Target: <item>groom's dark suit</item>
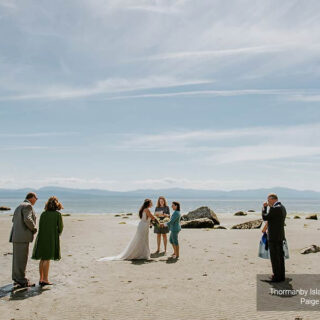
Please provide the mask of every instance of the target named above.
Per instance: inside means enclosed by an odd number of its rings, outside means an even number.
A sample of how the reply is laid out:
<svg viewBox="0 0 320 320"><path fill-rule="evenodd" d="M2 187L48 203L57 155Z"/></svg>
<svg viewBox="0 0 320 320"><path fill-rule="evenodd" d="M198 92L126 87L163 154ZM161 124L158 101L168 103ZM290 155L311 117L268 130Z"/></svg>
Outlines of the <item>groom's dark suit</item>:
<svg viewBox="0 0 320 320"><path fill-rule="evenodd" d="M268 221L268 239L269 245L270 255L274 277L274 281L281 281L285 280L285 267L283 245L283 241L285 238L284 224L286 216L286 210L284 206L280 202L276 202L270 209L268 213L267 208L268 207L264 207L262 211L262 216L263 220Z"/></svg>

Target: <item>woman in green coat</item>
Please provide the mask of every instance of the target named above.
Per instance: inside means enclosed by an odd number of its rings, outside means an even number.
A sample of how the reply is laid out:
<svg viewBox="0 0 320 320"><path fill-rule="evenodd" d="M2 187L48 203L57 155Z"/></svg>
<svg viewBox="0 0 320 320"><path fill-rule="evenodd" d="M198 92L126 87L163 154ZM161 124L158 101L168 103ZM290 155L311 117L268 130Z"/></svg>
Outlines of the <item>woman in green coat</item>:
<svg viewBox="0 0 320 320"><path fill-rule="evenodd" d="M49 268L50 264L50 260L61 260L60 245L60 240L59 238L62 232L63 228L63 223L61 213L57 211L63 209L62 205L59 201L57 197L54 196L49 198L45 206L45 211L41 215L39 223L39 229L33 251L32 259L40 260L39 266L40 278L39 285L50 285L52 284L48 279Z"/></svg>

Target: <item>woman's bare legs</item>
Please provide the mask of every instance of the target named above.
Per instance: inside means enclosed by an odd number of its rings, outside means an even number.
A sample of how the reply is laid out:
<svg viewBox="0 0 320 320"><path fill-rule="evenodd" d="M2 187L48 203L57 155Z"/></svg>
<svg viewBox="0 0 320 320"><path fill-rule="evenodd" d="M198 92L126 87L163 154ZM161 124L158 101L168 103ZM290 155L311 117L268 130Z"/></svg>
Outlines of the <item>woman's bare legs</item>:
<svg viewBox="0 0 320 320"><path fill-rule="evenodd" d="M165 254L167 250L167 234L162 234L163 237L164 249Z"/></svg>
<svg viewBox="0 0 320 320"><path fill-rule="evenodd" d="M43 260L40 260L39 265L39 270L40 278L40 282L43 282L44 277L43 274Z"/></svg>
<svg viewBox="0 0 320 320"><path fill-rule="evenodd" d="M174 252L172 256L170 257L175 258L179 258L179 245L172 245Z"/></svg>
<svg viewBox="0 0 320 320"><path fill-rule="evenodd" d="M43 282L48 283L46 284L51 284L48 279L48 276L50 264L50 260L44 260L43 263Z"/></svg>
<svg viewBox="0 0 320 320"><path fill-rule="evenodd" d="M157 249L156 253L159 253L160 251L161 239L161 235L159 232L157 235Z"/></svg>

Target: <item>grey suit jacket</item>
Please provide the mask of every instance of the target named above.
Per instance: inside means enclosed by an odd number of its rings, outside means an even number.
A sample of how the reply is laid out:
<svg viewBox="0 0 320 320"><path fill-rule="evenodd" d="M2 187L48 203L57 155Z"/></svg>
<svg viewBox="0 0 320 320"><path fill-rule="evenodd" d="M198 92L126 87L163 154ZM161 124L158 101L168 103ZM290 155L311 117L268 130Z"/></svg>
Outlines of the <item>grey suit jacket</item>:
<svg viewBox="0 0 320 320"><path fill-rule="evenodd" d="M36 226L36 216L33 207L29 201L26 200L18 206L15 211L12 220L13 224L10 236L10 242L33 242L34 235L37 231Z"/></svg>

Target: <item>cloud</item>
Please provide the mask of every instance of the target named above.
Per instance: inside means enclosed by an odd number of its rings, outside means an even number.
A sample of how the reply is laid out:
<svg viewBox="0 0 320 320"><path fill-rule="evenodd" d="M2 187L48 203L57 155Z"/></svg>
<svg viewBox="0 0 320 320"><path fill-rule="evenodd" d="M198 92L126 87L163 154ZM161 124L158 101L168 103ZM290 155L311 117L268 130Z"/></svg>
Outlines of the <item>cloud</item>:
<svg viewBox="0 0 320 320"><path fill-rule="evenodd" d="M47 150L52 149L52 147L42 146L2 146L1 149L5 151L15 151L32 150Z"/></svg>
<svg viewBox="0 0 320 320"><path fill-rule="evenodd" d="M298 70L314 70L319 55L318 16L318 6L314 3L305 5L302 14L296 3L279 3L273 0L270 5L254 5L249 1L230 1L226 5L225 1L160 1L128 0L106 1L101 0L79 1L70 0L67 6L59 2L45 2L30 1L28 5L19 3L19 10L7 20L0 21L4 35L2 55L0 59L3 72L0 76L1 94L1 101L18 101L42 99L53 100L75 99L126 91L165 87L167 82L169 87L185 82L204 84L208 81L219 83L219 88L238 87L236 81L245 79L245 88L259 87L265 90L271 82L262 76L271 74L275 79L288 77L274 87L295 87L294 80L290 75ZM167 93L162 94L158 93L131 96L125 98L149 97L158 98L175 96L208 94L204 93ZM273 5L277 8L277 15L273 15ZM143 80L145 84L140 86L136 85ZM157 81L166 80L158 86ZM1 0L6 4L12 2ZM60 23L56 24L58 18Z"/></svg>
<svg viewBox="0 0 320 320"><path fill-rule="evenodd" d="M144 147L153 146L156 148L162 144L166 145L171 144L181 144L186 145L192 143L198 144L200 142L207 141L224 141L228 139L242 139L243 142L246 138L264 139L282 140L299 142L305 144L311 138L316 139L320 134L320 123L310 123L312 124L276 127L269 126L265 127L264 126L221 130L202 130L174 132L162 134L154 134L132 135L128 136L124 142L126 146L135 148L136 147Z"/></svg>
<svg viewBox="0 0 320 320"><path fill-rule="evenodd" d="M176 14L180 12L176 6L168 6L150 5L146 5L144 6L129 6L125 9L130 10L134 10L150 12L152 13L165 14L171 15L172 14Z"/></svg>
<svg viewBox="0 0 320 320"><path fill-rule="evenodd" d="M301 95L296 94L289 97L288 98L289 101L307 102L320 102L320 95L307 95L299 94Z"/></svg>
<svg viewBox="0 0 320 320"><path fill-rule="evenodd" d="M77 135L80 133L78 132L36 132L34 133L0 133L0 137L13 138L35 138L39 137L62 136L72 136Z"/></svg>
<svg viewBox="0 0 320 320"><path fill-rule="evenodd" d="M188 153L190 158L194 158L198 159L202 162L220 164L235 162L256 161L263 161L281 159L290 159L298 157L308 157L320 154L320 123L313 123L304 125L274 127L270 126L266 127L255 127L240 129L218 130L206 130L175 132L163 134L150 134L129 136L123 139L123 142L118 144L118 148L128 150L142 150L152 152L165 152Z"/></svg>
<svg viewBox="0 0 320 320"><path fill-rule="evenodd" d="M91 3L92 8L107 13L122 10L135 10L144 12L149 13L172 14L179 13L180 10L187 1L183 0L170 1L164 0L159 1L157 0L110 0L106 2L99 0L92 0Z"/></svg>
<svg viewBox="0 0 320 320"><path fill-rule="evenodd" d="M28 146L0 146L1 150L6 151L18 151L31 150L29 151L36 150L42 150L46 151L51 150L68 150L71 148L63 147L58 147L44 146L40 146L30 145Z"/></svg>
<svg viewBox="0 0 320 320"><path fill-rule="evenodd" d="M226 148L217 148L215 155L210 156L205 160L209 162L213 161L222 164L249 161L264 161L280 159L289 159L299 157L307 157L316 155L320 155L320 146L316 146L314 147L310 146L292 145L272 145L264 144L266 145L245 146Z"/></svg>
<svg viewBox="0 0 320 320"><path fill-rule="evenodd" d="M0 0L0 6L2 6L9 9L15 9L17 8L17 4L16 1L12 0Z"/></svg>
<svg viewBox="0 0 320 320"><path fill-rule="evenodd" d="M278 52L285 51L290 51L294 49L301 48L302 45L292 44L283 44L281 45L258 46L248 47L244 47L228 49L209 50L197 51L187 51L168 53L159 54L157 55L144 57L143 59L152 60L158 60L181 59L197 59L223 57L245 54L243 55L257 54L261 54ZM319 50L320 46L313 46L311 47ZM310 50L312 48L307 48Z"/></svg>
<svg viewBox="0 0 320 320"><path fill-rule="evenodd" d="M240 89L238 90L197 90L181 91L166 93L167 92L159 93L154 93L130 95L124 95L105 98L105 100L133 99L144 98L163 98L185 96L200 96L223 97L241 96L260 95L275 95L273 96L281 95L290 97L300 92L306 92L302 89L295 89L291 90L285 89Z"/></svg>
<svg viewBox="0 0 320 320"><path fill-rule="evenodd" d="M214 81L210 80L186 80L188 79L181 80L168 77L149 77L151 78L129 79L110 79L98 82L92 86L77 88L56 87L48 88L42 88L39 93L34 93L20 94L9 96L4 96L0 97L0 101L11 101L26 100L45 99L60 100L81 98L105 94L112 94L118 92L126 92L150 89L169 88L184 86L190 86L211 83Z"/></svg>

